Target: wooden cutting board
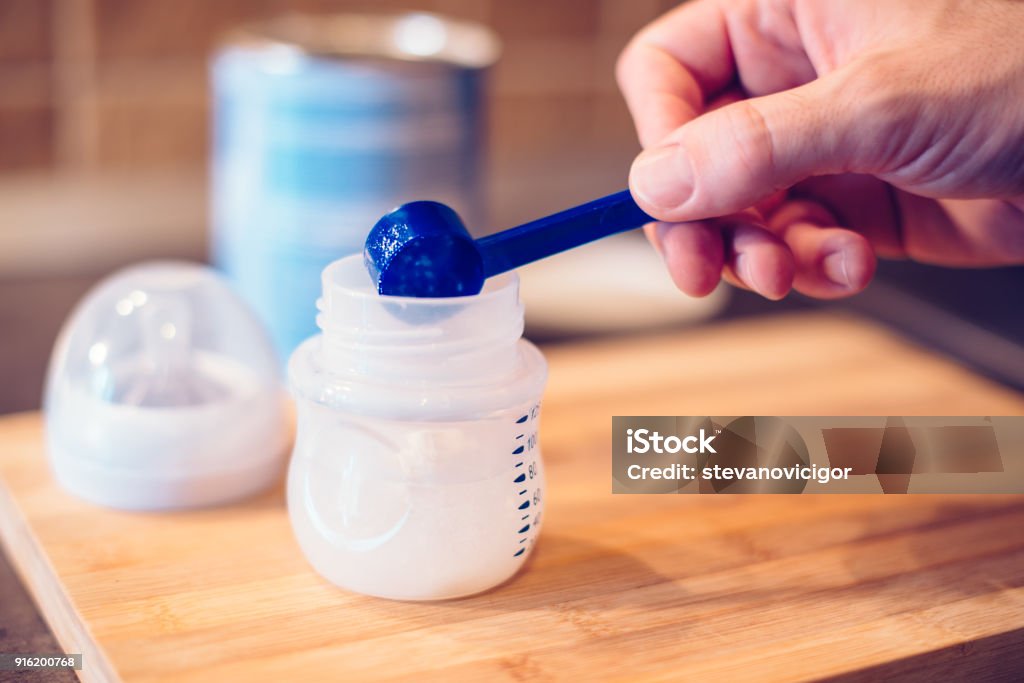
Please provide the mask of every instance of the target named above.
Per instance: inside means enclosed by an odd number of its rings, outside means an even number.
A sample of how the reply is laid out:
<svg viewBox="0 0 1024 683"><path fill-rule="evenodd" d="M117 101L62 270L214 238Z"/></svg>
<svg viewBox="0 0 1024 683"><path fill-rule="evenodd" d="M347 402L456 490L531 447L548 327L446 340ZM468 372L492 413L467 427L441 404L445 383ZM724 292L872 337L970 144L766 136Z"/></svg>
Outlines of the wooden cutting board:
<svg viewBox="0 0 1024 683"><path fill-rule="evenodd" d="M38 414L23 414L0 420L0 530L5 547L67 652L84 652L83 680L169 681L460 680L468 681L808 679L843 674L860 681L913 672L922 679L1000 674L1019 679L1024 659L1024 496L611 496L611 414L1021 414L1024 399L859 320L808 314L726 324L667 335L549 348L551 376L543 410L541 441L550 476L546 522L536 556L516 579L484 595L441 603L401 603L348 594L322 581L308 568L291 536L281 489L236 506L175 514L132 514L93 507L58 490L46 469Z"/></svg>

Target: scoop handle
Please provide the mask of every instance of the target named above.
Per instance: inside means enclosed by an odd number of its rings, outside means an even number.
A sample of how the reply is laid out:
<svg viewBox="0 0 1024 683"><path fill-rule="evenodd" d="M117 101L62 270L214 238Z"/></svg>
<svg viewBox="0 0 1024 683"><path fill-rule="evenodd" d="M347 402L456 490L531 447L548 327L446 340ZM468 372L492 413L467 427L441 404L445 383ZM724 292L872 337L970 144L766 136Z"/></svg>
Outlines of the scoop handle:
<svg viewBox="0 0 1024 683"><path fill-rule="evenodd" d="M507 230L475 240L483 260L484 276L488 278L526 264L611 235L634 229L655 220L639 208L627 189Z"/></svg>

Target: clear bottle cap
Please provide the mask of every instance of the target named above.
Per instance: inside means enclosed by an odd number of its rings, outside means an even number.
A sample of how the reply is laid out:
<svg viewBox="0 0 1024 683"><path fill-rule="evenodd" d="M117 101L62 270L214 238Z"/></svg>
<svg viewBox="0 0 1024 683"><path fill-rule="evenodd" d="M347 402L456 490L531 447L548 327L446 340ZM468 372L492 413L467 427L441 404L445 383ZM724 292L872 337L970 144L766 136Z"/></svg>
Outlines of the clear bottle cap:
<svg viewBox="0 0 1024 683"><path fill-rule="evenodd" d="M174 262L155 262L132 267L114 274L93 288L70 315L57 341L51 359L45 401L48 444L54 471L63 485L89 500L117 507L155 509L215 504L263 489L277 478L282 466L287 435L277 361L263 328L223 279L204 266Z"/></svg>

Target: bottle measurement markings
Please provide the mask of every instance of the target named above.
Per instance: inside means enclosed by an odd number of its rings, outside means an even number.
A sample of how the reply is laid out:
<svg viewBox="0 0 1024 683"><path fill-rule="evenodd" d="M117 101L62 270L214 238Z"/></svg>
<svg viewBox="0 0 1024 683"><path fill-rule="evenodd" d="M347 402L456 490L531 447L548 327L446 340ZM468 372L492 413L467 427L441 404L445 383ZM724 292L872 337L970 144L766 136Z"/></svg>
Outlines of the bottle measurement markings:
<svg viewBox="0 0 1024 683"><path fill-rule="evenodd" d="M515 425L523 425L516 431L523 431L515 436L516 444L512 451L512 456L523 456L522 460L515 462L514 469L518 470L513 479L514 484L521 485L526 484L527 488L517 487L517 512L528 511L519 518L520 526L516 534L518 538L517 545L521 546L514 552L513 557L519 557L532 548L540 518L541 486L538 478L540 473L537 459L534 454L538 443L535 422L539 414L539 404L533 406L530 411L515 420ZM525 466L525 471L521 470Z"/></svg>

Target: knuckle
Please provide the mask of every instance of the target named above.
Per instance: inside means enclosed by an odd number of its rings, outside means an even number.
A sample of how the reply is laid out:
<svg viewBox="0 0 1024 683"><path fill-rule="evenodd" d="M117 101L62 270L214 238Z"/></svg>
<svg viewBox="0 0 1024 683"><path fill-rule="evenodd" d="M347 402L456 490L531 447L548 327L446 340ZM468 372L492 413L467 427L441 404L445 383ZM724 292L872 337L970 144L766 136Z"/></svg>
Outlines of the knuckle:
<svg viewBox="0 0 1024 683"><path fill-rule="evenodd" d="M753 101L748 100L736 103L723 109L726 133L737 155L737 159L750 176L760 179L776 178L775 148L772 132L764 115Z"/></svg>
<svg viewBox="0 0 1024 683"><path fill-rule="evenodd" d="M626 90L632 78L631 72L634 71L634 63L638 58L641 47L641 35L637 35L627 44L619 54L616 60L614 73L617 84L620 90Z"/></svg>

